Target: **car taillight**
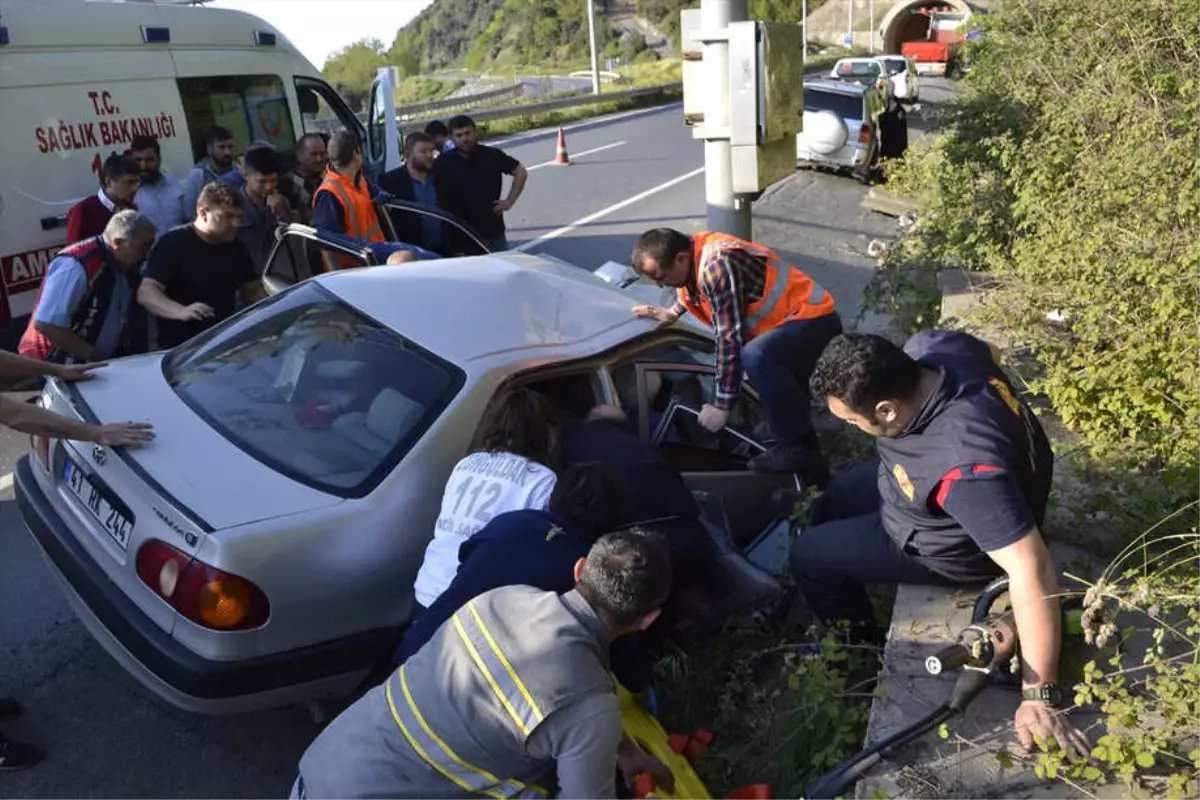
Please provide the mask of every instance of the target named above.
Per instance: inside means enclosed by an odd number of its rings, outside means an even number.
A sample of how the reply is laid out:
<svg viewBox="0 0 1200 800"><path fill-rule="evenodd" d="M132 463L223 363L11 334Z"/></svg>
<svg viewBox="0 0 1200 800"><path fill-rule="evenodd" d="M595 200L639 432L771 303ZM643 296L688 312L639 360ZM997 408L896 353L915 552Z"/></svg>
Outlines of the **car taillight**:
<svg viewBox="0 0 1200 800"><path fill-rule="evenodd" d="M137 556L136 571L142 582L166 600L184 617L207 628L218 630L244 630L261 626L269 617L269 603L264 593L250 581L207 565L160 541L151 539L141 546Z"/></svg>
<svg viewBox="0 0 1200 800"><path fill-rule="evenodd" d="M43 436L30 435L30 442L31 448L35 454L44 471L50 472L50 438Z"/></svg>
<svg viewBox="0 0 1200 800"><path fill-rule="evenodd" d="M44 471L49 472L51 468L50 455L50 438L45 436L30 435L30 445ZM44 395L37 397L33 404L40 408L45 408Z"/></svg>
<svg viewBox="0 0 1200 800"><path fill-rule="evenodd" d="M858 142L865 145L870 143L872 131L870 123L863 123L860 130L860 134L858 138Z"/></svg>

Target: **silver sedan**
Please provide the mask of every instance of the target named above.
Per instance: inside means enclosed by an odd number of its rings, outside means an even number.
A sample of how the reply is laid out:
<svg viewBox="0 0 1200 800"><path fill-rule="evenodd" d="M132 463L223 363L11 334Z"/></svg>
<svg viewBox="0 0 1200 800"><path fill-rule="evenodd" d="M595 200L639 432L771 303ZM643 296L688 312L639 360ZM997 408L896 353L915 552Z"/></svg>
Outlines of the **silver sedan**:
<svg viewBox="0 0 1200 800"><path fill-rule="evenodd" d="M571 413L605 401L626 407L645 439L656 441L694 489L723 497L730 530L756 533L772 520L771 493L792 479L748 473L746 460L761 450L765 416L752 389L745 392L726 433L712 435L696 424L695 411L713 388L712 338L684 325L662 330L630 313L655 287L626 284L612 263L593 274L550 257L505 253L335 272L308 279L308 267L331 255L370 266L371 256L294 225L282 236L266 272L273 295L173 350L113 361L100 382L47 385L39 403L61 414L90 421L147 420L159 434L151 446L128 450L36 437L14 474L21 513L63 590L91 633L137 681L179 708L209 713L230 713L350 694L392 649L413 607L412 584L432 532L446 478L467 449L485 407L504 386L523 385L545 392Z"/></svg>

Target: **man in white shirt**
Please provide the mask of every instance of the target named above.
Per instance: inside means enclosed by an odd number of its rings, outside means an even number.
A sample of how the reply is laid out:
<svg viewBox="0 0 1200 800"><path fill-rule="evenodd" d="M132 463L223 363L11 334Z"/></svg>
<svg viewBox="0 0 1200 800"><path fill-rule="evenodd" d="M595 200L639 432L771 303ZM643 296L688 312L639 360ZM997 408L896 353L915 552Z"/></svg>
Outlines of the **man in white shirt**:
<svg viewBox="0 0 1200 800"><path fill-rule="evenodd" d="M141 170L140 184L135 199L136 207L153 221L158 237L183 223L185 215L183 206L184 190L182 184L161 169L161 153L159 141L154 136L137 136L131 141L130 154L137 162Z"/></svg>

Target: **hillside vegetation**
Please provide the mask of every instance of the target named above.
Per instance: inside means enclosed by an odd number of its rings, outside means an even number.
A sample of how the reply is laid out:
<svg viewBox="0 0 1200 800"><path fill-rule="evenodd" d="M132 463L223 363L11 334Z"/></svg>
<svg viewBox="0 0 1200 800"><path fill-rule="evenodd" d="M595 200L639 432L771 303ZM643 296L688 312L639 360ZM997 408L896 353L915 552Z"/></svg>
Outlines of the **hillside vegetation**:
<svg viewBox="0 0 1200 800"><path fill-rule="evenodd" d="M586 0L437 0L397 33L390 47L378 39L369 39L352 44L330 57L324 66L325 77L338 84L356 101L366 94L378 66L397 65L403 78L457 66L479 71L501 65L556 67L588 59ZM638 0L629 4L618 0L596 0L598 42L604 57L618 57L626 63L655 58L640 35L625 35L607 19L610 7L635 8L638 16L648 20L678 44L680 10L698 5L696 0ZM754 19L799 23L801 16L801 0L750 0L750 15ZM821 6L825 0L809 0L809 12Z"/></svg>

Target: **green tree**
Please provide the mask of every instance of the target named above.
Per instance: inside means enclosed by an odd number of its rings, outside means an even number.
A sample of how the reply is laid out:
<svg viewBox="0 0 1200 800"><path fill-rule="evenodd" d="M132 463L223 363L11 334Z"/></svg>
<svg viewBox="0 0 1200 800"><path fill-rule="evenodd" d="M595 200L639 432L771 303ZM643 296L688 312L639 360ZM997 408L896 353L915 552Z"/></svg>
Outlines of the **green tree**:
<svg viewBox="0 0 1200 800"><path fill-rule="evenodd" d="M381 41L370 38L351 44L328 57L322 71L327 80L340 87L341 92L352 108L362 109L379 67L389 66L389 58Z"/></svg>

